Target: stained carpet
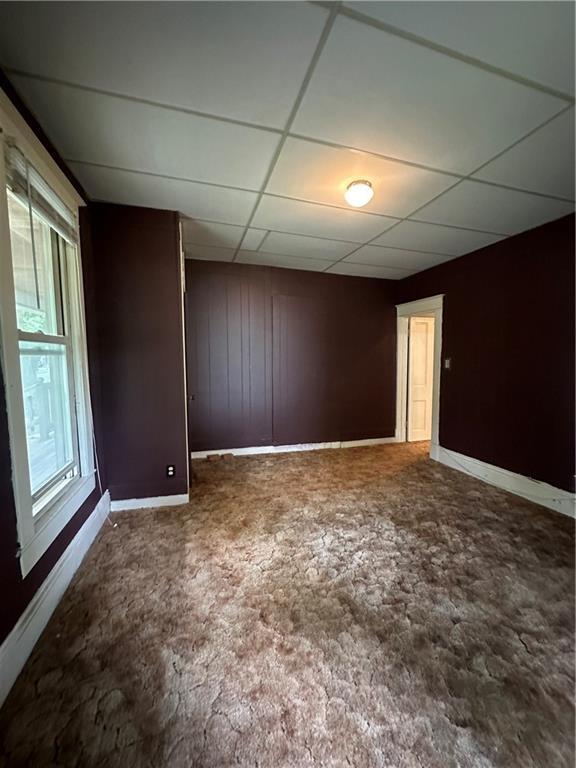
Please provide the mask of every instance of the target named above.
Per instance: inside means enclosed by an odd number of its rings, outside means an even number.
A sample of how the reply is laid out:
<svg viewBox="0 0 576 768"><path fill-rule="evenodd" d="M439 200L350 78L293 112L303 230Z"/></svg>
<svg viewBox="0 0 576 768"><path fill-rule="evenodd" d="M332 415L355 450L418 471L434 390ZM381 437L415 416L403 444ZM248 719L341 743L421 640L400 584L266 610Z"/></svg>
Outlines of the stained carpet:
<svg viewBox="0 0 576 768"><path fill-rule="evenodd" d="M52 619L0 714L1 766L78 766L224 768L229 766L369 768L560 768L573 766L574 574L572 521L428 460L422 445L386 446L195 462L191 504L182 507L116 514L117 528L105 526Z"/></svg>

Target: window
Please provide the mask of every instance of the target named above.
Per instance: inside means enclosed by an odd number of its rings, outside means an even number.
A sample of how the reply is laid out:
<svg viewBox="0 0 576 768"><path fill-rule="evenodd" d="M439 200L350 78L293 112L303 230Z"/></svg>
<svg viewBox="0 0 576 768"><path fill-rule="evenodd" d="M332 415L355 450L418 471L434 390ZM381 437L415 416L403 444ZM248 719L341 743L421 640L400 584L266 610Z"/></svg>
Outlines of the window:
<svg viewBox="0 0 576 768"><path fill-rule="evenodd" d="M0 201L0 223L7 220L9 235L0 242L2 262L2 355L7 394L14 482L23 573L27 573L95 486L79 259L76 232L76 217L16 147L8 142L4 151L5 170Z"/></svg>

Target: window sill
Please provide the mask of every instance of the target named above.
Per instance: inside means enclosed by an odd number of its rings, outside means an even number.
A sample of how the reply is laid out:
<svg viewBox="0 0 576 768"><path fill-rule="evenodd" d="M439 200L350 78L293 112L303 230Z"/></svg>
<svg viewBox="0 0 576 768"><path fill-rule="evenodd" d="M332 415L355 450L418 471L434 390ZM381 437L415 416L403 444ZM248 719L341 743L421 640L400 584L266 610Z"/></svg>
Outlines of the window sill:
<svg viewBox="0 0 576 768"><path fill-rule="evenodd" d="M28 542L21 542L20 566L23 578L27 575L96 487L94 473L87 476L78 478L67 490L66 494L59 498L49 510L45 510L34 523L34 535Z"/></svg>

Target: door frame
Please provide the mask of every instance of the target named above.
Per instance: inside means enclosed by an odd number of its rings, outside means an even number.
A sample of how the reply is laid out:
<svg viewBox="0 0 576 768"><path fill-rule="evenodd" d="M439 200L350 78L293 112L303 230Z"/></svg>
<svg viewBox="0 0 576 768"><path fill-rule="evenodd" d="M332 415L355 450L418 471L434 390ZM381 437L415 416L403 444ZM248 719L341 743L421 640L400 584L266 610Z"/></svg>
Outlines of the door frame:
<svg viewBox="0 0 576 768"><path fill-rule="evenodd" d="M440 395L441 371L443 303L444 293L407 303L396 305L397 313L397 368L396 425L395 438L397 442L407 442L408 359L409 327L409 317L425 315L434 317L435 321L434 330L434 353L433 376L432 411L432 426L430 450L430 455L434 458L438 452L439 441Z"/></svg>

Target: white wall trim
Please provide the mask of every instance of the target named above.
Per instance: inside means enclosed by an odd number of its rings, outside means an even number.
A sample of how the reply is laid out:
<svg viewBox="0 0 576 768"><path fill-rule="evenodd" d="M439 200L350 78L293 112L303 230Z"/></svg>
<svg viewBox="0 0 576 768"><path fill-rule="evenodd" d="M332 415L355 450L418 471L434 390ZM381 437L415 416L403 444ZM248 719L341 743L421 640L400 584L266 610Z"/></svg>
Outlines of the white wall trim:
<svg viewBox="0 0 576 768"><path fill-rule="evenodd" d="M409 318L421 314L432 316L435 320L434 331L434 361L431 448L439 445L440 395L442 355L442 337L443 303L444 295L442 294L419 300L397 305L397 359L396 440L402 442L406 441L406 412L408 377L408 338Z"/></svg>
<svg viewBox="0 0 576 768"><path fill-rule="evenodd" d="M25 577L39 560L64 527L72 518L96 487L94 473L88 476L76 478L76 482L72 485L53 514L48 511L45 515L40 516L37 522L35 521L33 537L27 541L21 540L21 550L20 563L22 575Z"/></svg>
<svg viewBox="0 0 576 768"><path fill-rule="evenodd" d="M111 502L111 510L112 512L150 508L158 508L168 506L175 506L189 503L189 494L182 494L162 496L131 499L115 500Z"/></svg>
<svg viewBox="0 0 576 768"><path fill-rule="evenodd" d="M107 491L102 497L36 593L13 629L0 647L0 707L4 702L7 696L75 573L93 542L110 510L110 499Z"/></svg>
<svg viewBox="0 0 576 768"><path fill-rule="evenodd" d="M421 313L425 313L443 308L443 304L444 294L438 294L433 296L401 304L396 305L397 311L397 315L407 317Z"/></svg>
<svg viewBox="0 0 576 768"><path fill-rule="evenodd" d="M340 441L300 444L276 446L260 446L199 451L194 451L190 453L190 459L202 459L211 455L226 454L231 454L236 456L262 454L285 453L290 452L357 447L372 445L393 443L397 442L396 437L387 437L383 438L372 438L348 441Z"/></svg>
<svg viewBox="0 0 576 768"><path fill-rule="evenodd" d="M430 457L441 463L495 486L555 511L571 517L576 517L576 494L555 487L544 482L538 481L439 446L435 446Z"/></svg>
<svg viewBox="0 0 576 768"><path fill-rule="evenodd" d="M397 357L396 420L395 435L398 442L405 442L407 437L407 397L408 359L409 317L397 316Z"/></svg>

